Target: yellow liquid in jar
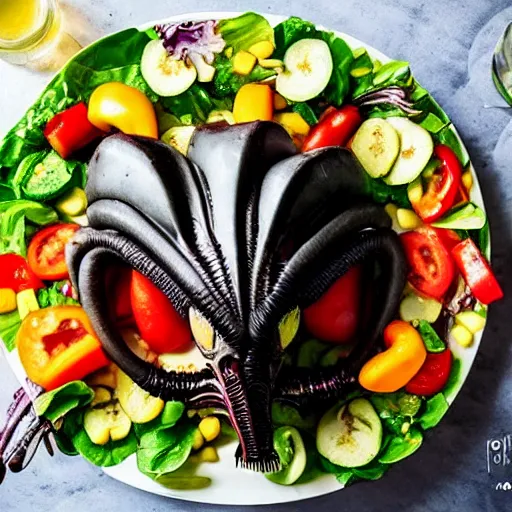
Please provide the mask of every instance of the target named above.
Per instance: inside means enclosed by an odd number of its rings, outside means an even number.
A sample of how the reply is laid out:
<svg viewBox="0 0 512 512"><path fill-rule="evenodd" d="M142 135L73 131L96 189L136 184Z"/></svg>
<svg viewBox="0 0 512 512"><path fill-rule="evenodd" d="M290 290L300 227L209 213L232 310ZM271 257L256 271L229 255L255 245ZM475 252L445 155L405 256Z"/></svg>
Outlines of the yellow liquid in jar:
<svg viewBox="0 0 512 512"><path fill-rule="evenodd" d="M9 40L15 40L20 39L30 34L38 18L39 4L39 0L0 0L0 39Z"/></svg>

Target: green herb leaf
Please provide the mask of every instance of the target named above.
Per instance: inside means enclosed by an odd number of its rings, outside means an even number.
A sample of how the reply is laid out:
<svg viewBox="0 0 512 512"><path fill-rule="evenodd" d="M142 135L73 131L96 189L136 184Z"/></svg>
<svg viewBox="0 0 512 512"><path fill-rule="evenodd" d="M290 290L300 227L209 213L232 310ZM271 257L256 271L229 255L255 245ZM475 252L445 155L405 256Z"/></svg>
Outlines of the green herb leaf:
<svg viewBox="0 0 512 512"><path fill-rule="evenodd" d="M134 424L134 429L136 434L139 439L145 434L152 431L156 431L166 429L174 426L180 419L185 411L185 407L182 402L174 401L166 402L166 403L162 412L158 417L151 421L143 424Z"/></svg>
<svg viewBox="0 0 512 512"><path fill-rule="evenodd" d="M393 437L383 453L379 456L379 462L383 464L389 464L397 462L409 456L419 449L423 440L423 436L420 430L413 427L411 427L405 436L399 436Z"/></svg>
<svg viewBox="0 0 512 512"><path fill-rule="evenodd" d="M18 331L21 324L21 320L17 310L9 313L1 314L0 317L0 338L3 342L5 346L7 351L10 352L15 349L16 343L16 336Z"/></svg>
<svg viewBox="0 0 512 512"><path fill-rule="evenodd" d="M424 320L420 320L416 328L420 334L424 342L426 348L428 352L435 353L443 352L446 348L445 344L431 325L431 324Z"/></svg>
<svg viewBox="0 0 512 512"><path fill-rule="evenodd" d="M37 298L40 308L44 308L52 306L71 305L79 305L79 302L71 297L65 296L62 292L62 288L64 284L69 284L69 282L64 280L52 283L50 287L41 289L37 291Z"/></svg>
<svg viewBox="0 0 512 512"><path fill-rule="evenodd" d="M441 420L447 411L449 406L443 393L438 393L428 400L426 402L426 409L424 413L419 417L419 423L424 430L426 430L435 427Z"/></svg>
<svg viewBox="0 0 512 512"><path fill-rule="evenodd" d="M240 50L247 50L256 43L262 41L267 41L274 42L274 32L267 19L260 15L253 12L247 12L237 17L223 20L218 22L218 31L223 38L227 47L233 48L234 53Z"/></svg>
<svg viewBox="0 0 512 512"><path fill-rule="evenodd" d="M468 202L453 208L449 211L440 219L432 223L433 226L448 229L478 230L484 227L487 221L485 213L477 206L474 203Z"/></svg>
<svg viewBox="0 0 512 512"><path fill-rule="evenodd" d="M407 193L407 185L393 186L389 186L381 179L369 179L369 191L371 196L374 201L380 204L385 204L391 202L401 208L411 209L411 205Z"/></svg>
<svg viewBox="0 0 512 512"><path fill-rule="evenodd" d="M62 386L52 391L43 394L36 398L34 402L34 407L37 414L44 417L52 422L52 423L62 418L73 409L83 407L91 403L94 397L94 390L88 386L82 381L73 381Z"/></svg>
<svg viewBox="0 0 512 512"><path fill-rule="evenodd" d="M318 122L318 118L313 109L305 102L300 102L302 103L297 103L293 104L292 109L295 112L299 113L302 117L310 126L315 126Z"/></svg>

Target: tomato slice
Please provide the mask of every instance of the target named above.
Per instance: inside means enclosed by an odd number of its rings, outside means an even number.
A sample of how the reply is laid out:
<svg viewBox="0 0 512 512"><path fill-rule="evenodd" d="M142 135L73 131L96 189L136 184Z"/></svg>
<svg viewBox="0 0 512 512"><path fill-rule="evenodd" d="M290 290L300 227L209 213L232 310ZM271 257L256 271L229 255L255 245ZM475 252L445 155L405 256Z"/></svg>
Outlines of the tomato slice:
<svg viewBox="0 0 512 512"><path fill-rule="evenodd" d="M361 267L357 266L351 269L331 286L319 300L304 310L303 314L306 327L313 336L325 341L343 344L351 341L356 332L360 315L361 303Z"/></svg>
<svg viewBox="0 0 512 512"><path fill-rule="evenodd" d="M47 391L54 389L74 380L80 380L89 374L109 364L108 360L84 310L79 306L55 306L31 312L23 321L17 335L16 342L21 362L29 378Z"/></svg>
<svg viewBox="0 0 512 512"><path fill-rule="evenodd" d="M455 268L453 260L450 254L432 228L425 227L420 230L412 231L404 233L400 236L408 263L408 281L414 288L424 295L438 299L442 299L448 290L455 276Z"/></svg>
<svg viewBox="0 0 512 512"><path fill-rule="evenodd" d="M134 318L139 332L142 338L149 346L152 351L159 354L173 352L184 351L192 347L193 342L190 328L187 320L181 317L165 294L148 279L137 271L133 271L131 286L131 302Z"/></svg>
<svg viewBox="0 0 512 512"><path fill-rule="evenodd" d="M67 278L69 276L64 253L66 244L71 240L73 236L80 226L76 224L56 224L43 229L36 234L32 239L29 245L27 256L29 265L38 278L46 280L58 280Z"/></svg>
<svg viewBox="0 0 512 512"><path fill-rule="evenodd" d="M15 254L4 254L0 256L0 289L6 288L11 289L16 293L26 289L39 289L44 287L44 283L38 278L30 268L26 260L22 256Z"/></svg>
<svg viewBox="0 0 512 512"><path fill-rule="evenodd" d="M108 269L106 280L106 285L107 293L114 299L110 302L111 314L119 326L125 327L134 325L131 301L132 269L124 266L116 266Z"/></svg>
<svg viewBox="0 0 512 512"><path fill-rule="evenodd" d="M448 380L451 370L453 357L450 350L447 349L439 353L428 353L425 362L418 372L409 382L405 388L408 393L419 395L428 396L433 395L441 391L445 386Z"/></svg>

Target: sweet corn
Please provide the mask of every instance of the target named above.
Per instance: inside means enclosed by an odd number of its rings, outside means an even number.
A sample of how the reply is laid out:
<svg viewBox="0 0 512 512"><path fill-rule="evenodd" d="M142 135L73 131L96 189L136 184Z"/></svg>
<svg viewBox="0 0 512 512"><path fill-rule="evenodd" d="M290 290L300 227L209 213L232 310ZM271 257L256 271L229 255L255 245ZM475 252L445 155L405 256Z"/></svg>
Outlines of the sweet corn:
<svg viewBox="0 0 512 512"><path fill-rule="evenodd" d="M472 175L470 171L467 171L462 174L462 182L464 186L468 192L470 191L473 185L473 179Z"/></svg>
<svg viewBox="0 0 512 512"><path fill-rule="evenodd" d="M216 448L212 446L208 446L204 448L199 452L198 457L201 462L209 462L213 463L219 461L219 457Z"/></svg>
<svg viewBox="0 0 512 512"><path fill-rule="evenodd" d="M210 416L203 418L199 424L199 430L207 442L213 441L215 439L219 436L221 428L220 422L218 418L214 416Z"/></svg>
<svg viewBox="0 0 512 512"><path fill-rule="evenodd" d="M396 231L400 228L398 224L397 216L397 212L398 208L395 204L391 203L387 203L389 204L386 204L384 209L391 219L392 221L392 228Z"/></svg>
<svg viewBox="0 0 512 512"><path fill-rule="evenodd" d="M461 325L457 324L452 327L450 332L452 336L459 345L465 348L470 347L473 342L473 334L465 327Z"/></svg>
<svg viewBox="0 0 512 512"><path fill-rule="evenodd" d="M280 113L275 115L274 118L275 121L280 124L287 130L290 135L306 135L310 132L310 127L300 114L296 112L288 112L286 113Z"/></svg>
<svg viewBox="0 0 512 512"><path fill-rule="evenodd" d="M274 96L274 109L277 110L281 110L286 109L288 105L286 100L284 97L277 93L275 93Z"/></svg>
<svg viewBox="0 0 512 512"><path fill-rule="evenodd" d="M16 296L16 301L19 315L22 320L31 312L40 309L35 293L33 289L21 290Z"/></svg>
<svg viewBox="0 0 512 512"><path fill-rule="evenodd" d="M204 444L204 438L199 429L194 430L193 440L193 444L192 446L193 450L199 450Z"/></svg>
<svg viewBox="0 0 512 512"><path fill-rule="evenodd" d="M273 53L275 48L271 41L261 41L252 45L248 51L259 59L266 59L270 57Z"/></svg>
<svg viewBox="0 0 512 512"><path fill-rule="evenodd" d="M0 289L0 313L9 313L15 310L17 306L16 301L16 293L12 289L6 288L2 288L4 289Z"/></svg>
<svg viewBox="0 0 512 512"><path fill-rule="evenodd" d="M233 71L238 74L242 75L246 75L250 74L256 63L257 59L254 55L246 51L242 50L235 54L233 61Z"/></svg>
<svg viewBox="0 0 512 512"><path fill-rule="evenodd" d="M416 214L414 211L408 209L398 208L396 213L399 226L403 229L408 230L412 230L417 228L422 225L422 221Z"/></svg>

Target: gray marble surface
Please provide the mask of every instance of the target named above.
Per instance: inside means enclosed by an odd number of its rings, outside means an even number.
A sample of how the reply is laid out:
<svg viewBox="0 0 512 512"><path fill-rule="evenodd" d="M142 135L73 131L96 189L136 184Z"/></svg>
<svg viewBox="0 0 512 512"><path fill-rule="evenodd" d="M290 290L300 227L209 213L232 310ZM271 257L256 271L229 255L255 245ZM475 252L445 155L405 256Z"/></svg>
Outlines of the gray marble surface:
<svg viewBox="0 0 512 512"><path fill-rule="evenodd" d="M509 0L346 0L337 3L329 0L271 2L263 0L226 1L218 0L153 0L149 1L127 0L63 0L69 30L84 45L103 34L173 14L209 10L258 10L262 12L293 14L354 35L393 57L411 61L416 78L432 92L456 124L469 149L478 172L491 221L493 241L493 263L508 298L491 308L488 325L481 348L467 383L443 422L426 440L421 450L400 464L381 481L359 485L329 496L294 504L274 506L271 510L361 510L370 511L407 510L422 512L512 510L512 492L494 491L497 481L512 481L512 464L488 475L486 459L486 440L512 432L512 348L509 322L512 309L512 273L510 269L512 208L512 109L495 108L502 104L493 89L489 76L489 52L512 14ZM180 502L142 493L110 479L82 460L58 455L52 460L42 450L27 470L19 475L10 475L0 489L0 510L12 512L30 511L47 512L130 510L134 511L221 510L228 509ZM0 137L20 117L49 78L43 75L0 63ZM0 424L16 383L4 360L0 357Z"/></svg>

